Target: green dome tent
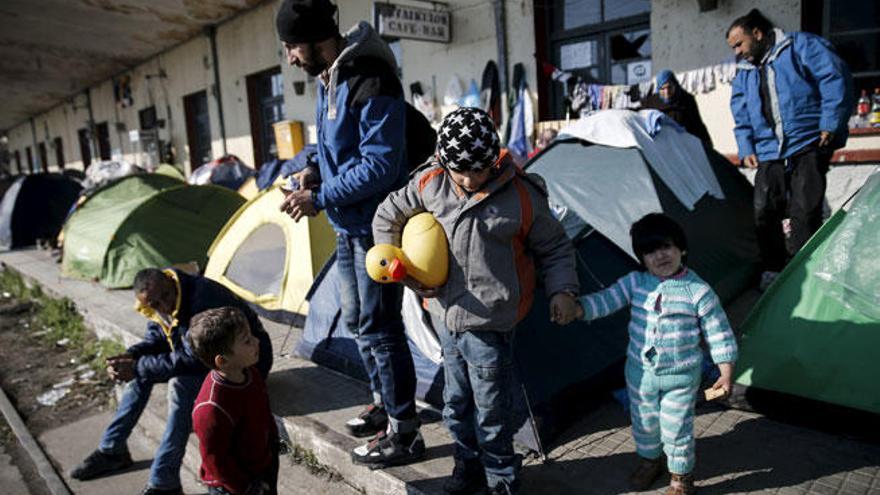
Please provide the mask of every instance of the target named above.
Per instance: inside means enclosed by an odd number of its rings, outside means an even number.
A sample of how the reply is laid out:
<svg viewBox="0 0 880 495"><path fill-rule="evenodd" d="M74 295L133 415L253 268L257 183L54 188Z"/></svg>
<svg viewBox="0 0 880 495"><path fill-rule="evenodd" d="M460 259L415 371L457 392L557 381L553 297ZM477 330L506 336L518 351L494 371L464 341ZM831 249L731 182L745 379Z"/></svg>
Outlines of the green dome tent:
<svg viewBox="0 0 880 495"><path fill-rule="evenodd" d="M124 178L100 189L81 205L64 226L65 246L62 264L62 275L75 278L94 279L109 288L123 288L131 285L136 273L143 268L164 266L195 261L201 266L205 265L208 248L225 223L244 202L243 198L235 192L216 186L186 186L176 179L159 174L143 174Z"/></svg>
<svg viewBox="0 0 880 495"><path fill-rule="evenodd" d="M788 395L872 413L880 413L880 395L876 379L880 374L880 361L876 356L880 341L880 172L875 172L853 199L850 210L841 209L831 217L795 256L759 300L743 324L736 383L751 389L784 394L765 406L786 406Z"/></svg>

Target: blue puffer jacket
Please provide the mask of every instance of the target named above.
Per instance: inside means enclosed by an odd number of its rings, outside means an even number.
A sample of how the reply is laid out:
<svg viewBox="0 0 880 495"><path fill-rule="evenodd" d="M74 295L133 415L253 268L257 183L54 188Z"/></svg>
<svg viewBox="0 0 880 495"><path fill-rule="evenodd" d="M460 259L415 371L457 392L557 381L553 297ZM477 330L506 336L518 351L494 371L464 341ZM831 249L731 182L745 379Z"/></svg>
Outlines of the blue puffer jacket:
<svg viewBox="0 0 880 495"><path fill-rule="evenodd" d="M345 35L346 46L330 69L329 85L319 84L317 120L319 170L322 182L315 197L315 207L325 210L336 231L353 236L371 236L371 223L378 204L392 191L406 184L408 170L405 164L405 148L406 110L402 87L395 71L396 63L392 52L368 23L362 22Z"/></svg>
<svg viewBox="0 0 880 495"><path fill-rule="evenodd" d="M755 153L760 161L784 159L816 141L821 131L834 132L833 149L844 147L848 134L848 121L854 106L852 78L846 63L837 56L829 42L819 36L800 32L786 33L774 28L776 43L766 57L768 83L770 89L775 128L770 126L762 113L759 68L749 62L741 61L732 85L731 108L735 122L734 130L740 159Z"/></svg>
<svg viewBox="0 0 880 495"><path fill-rule="evenodd" d="M176 316L178 324L171 329L170 339L166 337L161 327L156 323L151 321L148 325L144 340L128 348L127 352L136 358L135 376L138 380L153 382L165 382L177 375L206 374L208 370L195 355L185 336L188 331L191 318L204 310L228 306L236 307L244 312L253 333L260 342L260 357L257 367L265 376L271 367L273 358L270 338L264 329L257 315L245 302L219 283L201 276L192 276L178 270L174 270L179 279L181 300Z"/></svg>

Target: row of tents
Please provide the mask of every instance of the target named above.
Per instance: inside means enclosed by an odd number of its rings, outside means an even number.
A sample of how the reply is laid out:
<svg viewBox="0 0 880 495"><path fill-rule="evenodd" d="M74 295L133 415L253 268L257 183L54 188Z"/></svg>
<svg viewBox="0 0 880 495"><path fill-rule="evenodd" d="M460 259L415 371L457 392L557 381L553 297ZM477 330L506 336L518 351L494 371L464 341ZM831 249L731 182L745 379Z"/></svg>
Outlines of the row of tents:
<svg viewBox="0 0 880 495"><path fill-rule="evenodd" d="M248 200L231 190L212 185L186 185L179 179L160 174L139 174L109 182L81 201L64 225L63 274L101 281L106 287L126 287L139 268L197 261L207 276L223 283L272 320L305 325L294 353L362 380L366 378L353 336L341 322L334 256L335 235L323 215L295 223L277 209L283 197L279 184L269 186ZM751 185L714 150L703 148L695 137L670 129L660 129L630 112L602 112L601 120L582 120L526 165L526 171L540 174L547 183L551 205L576 246L578 273L583 292L601 289L637 266L628 242L628 225L647 212L662 211L679 221L690 239L688 264L714 287L724 302L731 303L752 286L759 269L753 218ZM875 174L853 202L863 212L857 221L872 228L845 227L853 209L838 211L792 262L759 301L740 330L742 346L737 381L744 386L775 391L880 414L880 397L871 381L880 367L869 355L880 337L880 314L864 312L877 306L880 280L858 276L849 265L877 274L880 270L851 262L865 255L876 265L880 214L880 175ZM519 441L538 451L544 451L568 423L607 391L621 387L628 315L624 312L589 324L578 322L563 328L550 324L546 298L539 288L532 311L515 332L518 403L513 415L521 425ZM413 293L406 291L403 315L417 372L419 398L436 405L442 404L442 357L431 319ZM8 204L11 186L0 204L0 243L3 238ZM824 260L829 258L849 260L832 269ZM852 246L845 258L829 247ZM24 180L59 181L56 177L31 176ZM855 293L863 299L858 308L850 305ZM616 142L622 134L632 142Z"/></svg>

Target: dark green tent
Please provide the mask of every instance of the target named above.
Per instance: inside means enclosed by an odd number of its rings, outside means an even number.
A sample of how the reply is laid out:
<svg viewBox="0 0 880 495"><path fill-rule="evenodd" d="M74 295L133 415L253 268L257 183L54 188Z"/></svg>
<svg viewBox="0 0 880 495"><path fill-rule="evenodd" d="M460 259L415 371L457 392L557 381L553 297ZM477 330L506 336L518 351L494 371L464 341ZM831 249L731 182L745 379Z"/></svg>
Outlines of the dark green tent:
<svg viewBox="0 0 880 495"><path fill-rule="evenodd" d="M880 344L880 174L874 173L857 195L848 211L838 210L799 252L759 300L743 324L737 382L742 385L880 414L880 388L875 381L880 374L880 360L876 357Z"/></svg>
<svg viewBox="0 0 880 495"><path fill-rule="evenodd" d="M141 174L123 178L104 187L88 198L69 219L64 228L65 243L62 264L62 276L99 280L107 288L121 288L130 286L136 273L143 268L168 266L178 263L198 262L203 268L207 259L208 248L225 223L244 202L244 198L230 190L215 186L189 186L176 179L159 174Z"/></svg>
<svg viewBox="0 0 880 495"><path fill-rule="evenodd" d="M79 182L65 175L53 173L41 173L0 180L0 191L3 191L3 198L0 202L0 250L6 250L33 245L39 240L54 240L61 229L68 212L75 202L82 188Z"/></svg>

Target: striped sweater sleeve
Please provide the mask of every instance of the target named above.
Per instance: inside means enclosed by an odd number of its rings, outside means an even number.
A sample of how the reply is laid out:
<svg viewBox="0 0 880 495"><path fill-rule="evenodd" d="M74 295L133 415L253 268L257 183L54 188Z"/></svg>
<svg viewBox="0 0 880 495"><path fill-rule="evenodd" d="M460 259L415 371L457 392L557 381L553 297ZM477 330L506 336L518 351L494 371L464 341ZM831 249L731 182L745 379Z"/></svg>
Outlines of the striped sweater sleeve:
<svg viewBox="0 0 880 495"><path fill-rule="evenodd" d="M633 289L635 286L636 272L632 272L622 277L609 287L600 291L579 297L579 302L583 309L584 315L583 319L587 321L604 317L609 315L629 305L632 299Z"/></svg>
<svg viewBox="0 0 880 495"><path fill-rule="evenodd" d="M738 351L735 337L724 310L717 295L708 285L704 285L695 294L697 313L702 334L708 346L713 362L717 364L736 361Z"/></svg>

